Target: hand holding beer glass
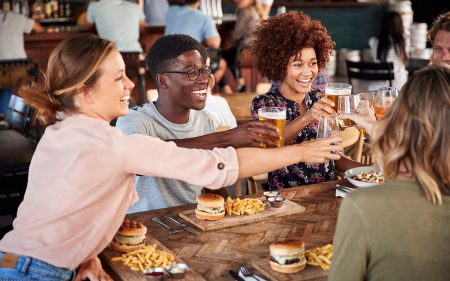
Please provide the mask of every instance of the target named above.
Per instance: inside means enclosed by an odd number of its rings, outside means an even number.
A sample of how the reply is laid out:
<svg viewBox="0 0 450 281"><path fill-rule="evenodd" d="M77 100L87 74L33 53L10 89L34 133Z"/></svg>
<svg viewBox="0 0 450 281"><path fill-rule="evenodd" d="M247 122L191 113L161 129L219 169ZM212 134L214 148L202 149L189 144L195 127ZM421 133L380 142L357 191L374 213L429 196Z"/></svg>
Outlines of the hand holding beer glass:
<svg viewBox="0 0 450 281"><path fill-rule="evenodd" d="M277 147L280 147L284 145L284 140L286 120L286 108L280 107L261 107L258 111L259 120L269 122L277 127L278 131L279 138L275 139L268 135L263 135L264 138L267 138L277 144ZM266 145L263 143L261 143L261 147L266 148Z"/></svg>
<svg viewBox="0 0 450 281"><path fill-rule="evenodd" d="M338 108L339 96L342 96L351 95L352 87L350 84L344 83L327 83L325 86L325 97L329 99L335 104L332 108L337 112L338 112Z"/></svg>
<svg viewBox="0 0 450 281"><path fill-rule="evenodd" d="M398 95L398 92L396 88L392 87L383 87L378 89L376 94L374 103L375 113L377 120L381 119L392 105L395 99Z"/></svg>
<svg viewBox="0 0 450 281"><path fill-rule="evenodd" d="M360 100L360 96L359 94L357 95L348 95L338 96L338 113L339 115L344 114L352 114L357 112L357 110ZM357 125L355 122L350 119L346 119L340 118L339 121L341 128L351 127Z"/></svg>

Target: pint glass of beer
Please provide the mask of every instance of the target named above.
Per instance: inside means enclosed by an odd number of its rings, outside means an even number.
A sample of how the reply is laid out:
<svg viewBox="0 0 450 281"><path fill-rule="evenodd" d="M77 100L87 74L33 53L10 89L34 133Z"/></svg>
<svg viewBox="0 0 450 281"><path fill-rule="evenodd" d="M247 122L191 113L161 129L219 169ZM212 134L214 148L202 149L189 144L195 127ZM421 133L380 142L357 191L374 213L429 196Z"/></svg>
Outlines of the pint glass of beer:
<svg viewBox="0 0 450 281"><path fill-rule="evenodd" d="M351 95L352 87L350 84L344 83L327 83L325 86L325 97L329 99L334 102L335 105L332 107L337 113L338 109L338 97L340 96L347 95Z"/></svg>
<svg viewBox="0 0 450 281"><path fill-rule="evenodd" d="M275 139L267 135L262 136L271 140L276 143L278 147L284 146L284 139L286 119L286 108L280 107L261 107L258 111L259 120L269 122L276 126L278 128L278 132L281 139ZM266 147L263 143L261 147Z"/></svg>

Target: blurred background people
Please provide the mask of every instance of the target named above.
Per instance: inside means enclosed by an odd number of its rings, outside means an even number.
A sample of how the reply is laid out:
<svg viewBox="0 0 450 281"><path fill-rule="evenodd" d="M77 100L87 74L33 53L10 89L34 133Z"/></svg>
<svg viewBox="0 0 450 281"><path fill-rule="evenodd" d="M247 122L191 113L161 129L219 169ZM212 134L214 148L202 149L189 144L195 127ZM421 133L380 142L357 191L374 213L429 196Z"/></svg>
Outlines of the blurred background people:
<svg viewBox="0 0 450 281"><path fill-rule="evenodd" d="M254 119L258 120L258 110L262 107L274 106L287 108L285 139L285 145L293 144L315 139L317 132L317 121L320 116L336 116L336 112L331 108L332 102L324 97L324 93L317 89L311 89L314 81L318 74L320 69L324 68L335 45L326 30L319 21L313 20L303 12L293 11L272 17L260 23L255 32L251 47L258 69L262 75L275 82L277 86L272 88L267 94L255 97L252 102L251 112ZM268 173L269 189L277 189L328 181L336 179L336 167L344 171L350 168L363 165L343 156L339 161L322 164L299 163Z"/></svg>
<svg viewBox="0 0 450 281"><path fill-rule="evenodd" d="M274 0L255 0L258 2L256 3L259 7L258 8L260 12L262 20L263 19L267 19L270 15L271 8L273 4Z"/></svg>
<svg viewBox="0 0 450 281"><path fill-rule="evenodd" d="M406 64L408 59L407 55L405 35L402 19L400 14L396 12L389 12L384 14L382 18L377 36L370 38L369 43L371 50L372 57L374 62L392 62L393 64L394 79L392 82L392 86L398 89L400 89L406 81L408 77L408 72L406 69ZM369 83L368 88L369 91L376 91L379 87L389 86L387 81L382 82L380 81Z"/></svg>
<svg viewBox="0 0 450 281"><path fill-rule="evenodd" d="M450 11L445 13L438 16L434 22L428 34L428 38L431 43L433 47L432 59L433 63L443 63L450 66Z"/></svg>
<svg viewBox="0 0 450 281"><path fill-rule="evenodd" d="M246 92L246 88L244 80L242 76L239 62L243 49L248 47L251 39L252 33L260 22L262 17L261 13L258 9L256 2L258 0L233 0L237 9L237 19L231 34L231 41L227 42L227 46L225 46L223 53L223 57L226 61L228 66L237 82L236 92Z"/></svg>
<svg viewBox="0 0 450 281"><path fill-rule="evenodd" d="M37 22L21 14L10 11L6 12L2 11L0 13L0 60L23 59L27 57L24 46L24 34L27 34L31 32L42 32L46 30ZM12 94L12 89L0 89L0 121L8 109L8 105Z"/></svg>
<svg viewBox="0 0 450 281"><path fill-rule="evenodd" d="M79 17L78 24L90 29L96 28L98 35L103 38L107 39L116 43L120 52L139 52L143 50L139 42L140 31L145 25L145 16L137 3L124 0L101 0L98 2L91 2L88 7L86 13L84 13Z"/></svg>
<svg viewBox="0 0 450 281"><path fill-rule="evenodd" d="M450 68L440 65L432 65L415 72L404 85L400 94L387 114L375 124L372 147L378 163L383 167L386 183L376 187L358 190L347 195L340 206L335 235L333 259L329 276L329 281L362 280L448 280L450 273L450 239L450 173L450 149L450 128L447 123L450 118Z"/></svg>
<svg viewBox="0 0 450 281"><path fill-rule="evenodd" d="M200 4L200 0L169 0L170 7L169 8L166 19L165 35L178 34L183 34L188 35L200 42L206 47L216 49L221 47L221 38L214 22L211 17L203 13L199 10ZM219 56L212 57L211 65L213 69L213 73L215 80L219 83L222 92L229 94L233 92L224 77L227 66L226 61Z"/></svg>
<svg viewBox="0 0 450 281"><path fill-rule="evenodd" d="M145 16L145 21L148 26L164 26L166 23L166 18L169 7L169 4L167 0L139 0L139 5L143 5L142 6Z"/></svg>

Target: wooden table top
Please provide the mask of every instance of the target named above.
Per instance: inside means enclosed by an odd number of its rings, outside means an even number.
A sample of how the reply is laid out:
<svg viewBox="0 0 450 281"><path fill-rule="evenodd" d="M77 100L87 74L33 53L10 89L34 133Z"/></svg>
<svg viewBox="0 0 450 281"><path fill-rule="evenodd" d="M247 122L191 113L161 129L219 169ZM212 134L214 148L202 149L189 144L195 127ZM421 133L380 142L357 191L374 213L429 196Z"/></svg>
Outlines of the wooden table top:
<svg viewBox="0 0 450 281"><path fill-rule="evenodd" d="M305 213L290 215L232 227L209 231L203 231L193 226L201 234L194 236L184 231L171 235L164 229L150 220L155 216L161 217L165 214L169 214L184 222L178 215L180 211L194 209L196 205L192 204L128 215L127 218L138 220L146 225L150 234L185 262L206 280L234 280L228 273L228 269L237 270L243 263L253 268L256 274L264 276L254 268L258 261L269 258L269 246L272 242L295 238L304 241L307 249L331 243L333 238L341 199L336 197L334 187L337 181L318 184L281 190L284 197L307 208ZM114 271L114 263L108 270L116 280L135 280L128 277L126 273ZM326 274L318 273L323 276L314 280L326 280ZM311 278L301 279L294 280L312 280ZM280 278L275 280L293 280ZM348 184L344 179L343 184Z"/></svg>
<svg viewBox="0 0 450 281"><path fill-rule="evenodd" d="M232 94L216 94L226 99L229 105L232 112L236 119L238 124L244 123L252 120L251 112L250 111L253 98L258 95L255 93L236 93Z"/></svg>

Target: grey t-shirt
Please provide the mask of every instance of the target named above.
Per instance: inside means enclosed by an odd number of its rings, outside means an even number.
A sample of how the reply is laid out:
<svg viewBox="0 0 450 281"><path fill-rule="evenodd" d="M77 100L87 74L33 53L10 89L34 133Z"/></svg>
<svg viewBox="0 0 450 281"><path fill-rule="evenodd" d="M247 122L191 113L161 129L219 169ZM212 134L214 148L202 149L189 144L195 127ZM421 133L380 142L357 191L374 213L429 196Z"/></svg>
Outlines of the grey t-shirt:
<svg viewBox="0 0 450 281"><path fill-rule="evenodd" d="M207 112L191 110L189 120L186 124L176 124L172 123L163 117L157 110L153 103L148 103L130 110L127 116L118 118L116 125L126 134L131 134L138 133L160 138L164 140L173 139L179 139L195 137L215 132L214 125L211 117ZM191 185L185 182L171 179L142 176L136 176L135 184L140 200L135 204L131 206L128 212L133 213L155 209L181 205L195 202L196 195L200 193L201 187ZM186 163L186 169L189 169L189 163ZM149 158L149 166L153 164Z"/></svg>
<svg viewBox="0 0 450 281"><path fill-rule="evenodd" d="M19 59L27 57L24 46L24 33L28 34L31 32L35 22L31 19L19 14L12 12L0 12L0 59Z"/></svg>

